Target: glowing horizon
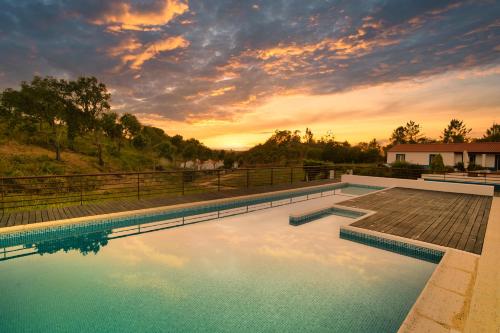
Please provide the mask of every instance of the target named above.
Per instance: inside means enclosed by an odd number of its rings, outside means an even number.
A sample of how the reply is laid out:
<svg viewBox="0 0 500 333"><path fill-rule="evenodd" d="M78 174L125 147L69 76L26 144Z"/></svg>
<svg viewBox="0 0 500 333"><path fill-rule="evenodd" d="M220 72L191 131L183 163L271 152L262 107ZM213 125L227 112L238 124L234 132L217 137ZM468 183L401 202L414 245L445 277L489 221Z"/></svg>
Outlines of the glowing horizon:
<svg viewBox="0 0 500 333"><path fill-rule="evenodd" d="M414 120L421 125L426 136L438 139L442 131L452 118L458 118L464 120L468 127L472 128L471 137L481 137L492 124L500 122L500 96L495 88L500 86L500 66L479 69L451 72L417 80L411 80L360 88L351 91L326 95L287 95L274 97L262 105L248 111L238 118L229 120L197 120L190 122L176 122L157 116L138 114L140 121L162 128L168 133L176 133L189 137L195 137L212 148L243 150L265 141L276 130L299 130L303 133L306 127L310 128L317 138L328 133L333 134L338 141L348 141L352 144L369 141L374 138L383 143L387 141L394 129L410 120ZM288 110L286 117L279 110ZM474 112L480 113L482 117L474 117ZM431 96L438 93L439 97Z"/></svg>

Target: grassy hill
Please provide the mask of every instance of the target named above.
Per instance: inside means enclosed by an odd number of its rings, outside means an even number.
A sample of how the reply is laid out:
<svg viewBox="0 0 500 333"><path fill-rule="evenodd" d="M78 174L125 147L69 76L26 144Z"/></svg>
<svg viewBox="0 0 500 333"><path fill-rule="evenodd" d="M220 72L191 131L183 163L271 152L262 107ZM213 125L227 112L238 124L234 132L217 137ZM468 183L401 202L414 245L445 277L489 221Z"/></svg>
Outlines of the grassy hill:
<svg viewBox="0 0 500 333"><path fill-rule="evenodd" d="M100 166L94 152L95 149L86 142L79 142L79 146L78 151L67 149L63 149L61 153L61 161L55 160L53 149L46 148L38 145L25 143L10 139L4 138L0 140L0 176L12 176L55 175L85 173L116 172L139 171L147 171L159 166L164 169L173 167L172 162L165 161L154 157L152 153L141 151L129 146L123 147L119 155L108 152L110 145L105 145L104 160L104 166Z"/></svg>

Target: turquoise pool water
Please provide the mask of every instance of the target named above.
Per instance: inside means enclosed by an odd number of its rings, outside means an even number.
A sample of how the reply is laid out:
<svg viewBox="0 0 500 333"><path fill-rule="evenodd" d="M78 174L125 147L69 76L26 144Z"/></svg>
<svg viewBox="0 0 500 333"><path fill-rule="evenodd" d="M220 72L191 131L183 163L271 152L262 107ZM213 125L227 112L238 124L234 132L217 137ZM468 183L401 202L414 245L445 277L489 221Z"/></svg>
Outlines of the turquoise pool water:
<svg viewBox="0 0 500 333"><path fill-rule="evenodd" d="M332 203L340 198L327 197L313 200L192 225L127 237L112 239L120 234L112 230L33 245L41 253L0 262L0 332L253 332L396 332L398 328L434 269L434 264L344 240L339 238L339 226L353 220L333 215L298 227L288 226L289 214Z"/></svg>

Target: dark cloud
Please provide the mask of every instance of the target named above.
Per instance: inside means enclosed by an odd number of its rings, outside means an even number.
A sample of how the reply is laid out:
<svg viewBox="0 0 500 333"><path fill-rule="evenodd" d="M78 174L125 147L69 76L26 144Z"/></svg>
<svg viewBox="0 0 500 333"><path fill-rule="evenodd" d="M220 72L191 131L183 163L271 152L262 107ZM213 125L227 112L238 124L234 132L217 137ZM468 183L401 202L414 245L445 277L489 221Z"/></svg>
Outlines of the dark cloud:
<svg viewBox="0 0 500 333"><path fill-rule="evenodd" d="M500 51L500 3L495 1L352 1L305 1L301 0L247 1L214 0L190 1L187 8L182 0L131 1L5 0L0 3L0 83L1 87L14 86L35 74L74 77L81 75L96 75L113 89L113 104L121 111L158 114L176 120L203 118L229 118L274 94L294 91L325 94L367 85L394 81L498 63Z"/></svg>

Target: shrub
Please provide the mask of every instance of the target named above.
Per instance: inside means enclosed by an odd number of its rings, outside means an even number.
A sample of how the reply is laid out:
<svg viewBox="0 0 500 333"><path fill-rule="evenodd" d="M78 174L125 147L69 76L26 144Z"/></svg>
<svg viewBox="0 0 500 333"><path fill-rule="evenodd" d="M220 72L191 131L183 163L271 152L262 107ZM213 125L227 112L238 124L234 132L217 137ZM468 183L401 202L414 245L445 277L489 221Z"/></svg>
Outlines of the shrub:
<svg viewBox="0 0 500 333"><path fill-rule="evenodd" d="M437 154L430 165L431 170L434 172L441 172L445 171L445 166L441 154Z"/></svg>
<svg viewBox="0 0 500 333"><path fill-rule="evenodd" d="M465 171L465 166L463 162L459 162L455 164L455 169L457 169L459 171Z"/></svg>
<svg viewBox="0 0 500 333"><path fill-rule="evenodd" d="M472 163L468 166L467 170L470 171L471 171L481 170L486 169L480 165L479 165Z"/></svg>

